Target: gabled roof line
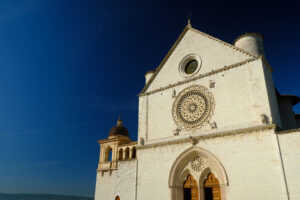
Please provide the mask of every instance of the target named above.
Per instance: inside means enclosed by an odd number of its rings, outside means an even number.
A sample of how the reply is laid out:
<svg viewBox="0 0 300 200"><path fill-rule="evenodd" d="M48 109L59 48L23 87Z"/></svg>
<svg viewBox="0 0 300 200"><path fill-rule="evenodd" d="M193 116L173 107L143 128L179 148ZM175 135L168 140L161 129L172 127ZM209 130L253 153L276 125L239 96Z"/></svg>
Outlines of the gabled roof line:
<svg viewBox="0 0 300 200"><path fill-rule="evenodd" d="M156 69L154 73L150 79L147 83L142 90L140 94L142 94L145 92L152 82L162 67L168 59L183 37L188 30L194 31L195 32L215 41L220 43L224 45L232 48L253 58L258 58L258 56L252 54L246 51L228 43L214 37L204 33L198 30L193 28L189 25L187 25L182 32L164 58Z"/></svg>
<svg viewBox="0 0 300 200"><path fill-rule="evenodd" d="M252 57L256 57L254 58L259 57L246 51L231 44L221 40L205 33L193 28L190 28L190 30L191 30L208 38L216 41L226 46L228 46L240 52Z"/></svg>
<svg viewBox="0 0 300 200"><path fill-rule="evenodd" d="M171 54L177 46L178 44L181 40L187 31L188 30L190 29L189 25L187 25L177 39L171 48L168 52L167 54L156 69L154 73L150 79L144 87L141 92L142 93L144 93L149 86L152 82L164 64L168 59L169 58Z"/></svg>
<svg viewBox="0 0 300 200"><path fill-rule="evenodd" d="M173 84L169 84L168 86L161 87L148 92L142 93L138 95L139 97L153 94L176 86L191 82L208 76L215 74L232 69L254 61L259 60L257 59L262 59L262 56L259 56L261 57L247 59L241 62L236 63L231 65L216 69L203 74L201 74L192 78L181 81L177 81L179 82Z"/></svg>

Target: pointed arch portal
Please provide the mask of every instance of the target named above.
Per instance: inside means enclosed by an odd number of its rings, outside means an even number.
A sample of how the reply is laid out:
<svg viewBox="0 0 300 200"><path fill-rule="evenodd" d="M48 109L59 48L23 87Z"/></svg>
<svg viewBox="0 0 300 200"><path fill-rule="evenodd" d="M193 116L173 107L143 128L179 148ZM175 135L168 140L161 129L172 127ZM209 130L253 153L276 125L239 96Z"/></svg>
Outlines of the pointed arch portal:
<svg viewBox="0 0 300 200"><path fill-rule="evenodd" d="M228 184L227 176L224 168L220 162L213 154L202 148L197 147L193 147L180 154L173 164L169 177L169 185L171 192L172 200L226 200L226 188Z"/></svg>

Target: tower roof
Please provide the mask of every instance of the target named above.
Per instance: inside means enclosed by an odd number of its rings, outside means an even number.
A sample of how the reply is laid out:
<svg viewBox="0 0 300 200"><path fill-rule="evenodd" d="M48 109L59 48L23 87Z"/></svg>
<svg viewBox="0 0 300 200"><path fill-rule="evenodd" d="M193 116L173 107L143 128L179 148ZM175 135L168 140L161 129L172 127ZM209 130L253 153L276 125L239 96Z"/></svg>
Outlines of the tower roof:
<svg viewBox="0 0 300 200"><path fill-rule="evenodd" d="M129 133L127 129L127 128L122 125L122 120L120 116L117 121L117 125L111 128L109 132L109 137L120 136L125 136L129 137Z"/></svg>

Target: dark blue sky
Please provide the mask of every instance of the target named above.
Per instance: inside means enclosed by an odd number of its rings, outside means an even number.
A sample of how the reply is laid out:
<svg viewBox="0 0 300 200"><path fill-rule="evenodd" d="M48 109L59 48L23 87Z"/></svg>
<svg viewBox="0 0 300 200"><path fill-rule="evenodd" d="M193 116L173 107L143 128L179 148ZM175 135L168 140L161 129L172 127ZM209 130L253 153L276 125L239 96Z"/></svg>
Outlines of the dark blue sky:
<svg viewBox="0 0 300 200"><path fill-rule="evenodd" d="M158 65L186 25L186 13L193 12L192 25L197 29L230 43L238 36L246 32L258 32L264 35L266 58L274 69L273 76L276 86L281 93L285 93L300 95L299 75L300 71L299 61L300 55L300 22L299 5L289 1L267 3L250 1L236 3L211 1L135 1L63 0L1 0L0 5L0 192L17 193L49 193L94 196L94 191L99 150L96 140L107 137L109 129L115 125L118 114L122 113L124 125L128 128L132 139L136 139L137 134L138 94L144 86L144 74ZM294 110L300 114L299 104Z"/></svg>

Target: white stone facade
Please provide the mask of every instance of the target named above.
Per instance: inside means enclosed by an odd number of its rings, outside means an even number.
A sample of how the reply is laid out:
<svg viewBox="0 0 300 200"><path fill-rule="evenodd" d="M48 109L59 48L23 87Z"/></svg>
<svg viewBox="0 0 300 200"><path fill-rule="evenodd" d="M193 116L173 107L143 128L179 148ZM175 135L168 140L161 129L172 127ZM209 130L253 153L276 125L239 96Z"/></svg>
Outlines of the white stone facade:
<svg viewBox="0 0 300 200"><path fill-rule="evenodd" d="M264 200L293 200L300 199L300 128L293 124L288 126L293 130L286 130L281 121L289 119L279 114L299 101L298 97L280 95L274 88L272 77L272 69L267 62L264 56L260 56L258 51L247 53L247 48L241 49L245 43L251 45L250 49L258 49L263 53L262 38L256 41L241 39L237 41L239 48L212 37L192 28L188 25L184 30L156 71L147 74L145 87L139 96L139 106L138 143L133 143L127 139L109 139L100 141L101 147L101 156L98 167L95 200L113 200L117 199L136 200L206 200L214 199L231 200L249 199ZM193 73L184 75L185 71L182 65L186 57L197 58L198 64ZM189 197L190 187L184 185L189 174L196 180L198 192L195 197ZM199 88L206 91L198 97L182 100L185 95L194 95L185 93L189 87ZM120 159L118 155L120 148L125 148L136 149L136 157L130 152L130 159L125 161ZM105 146L114 145L112 161L105 160ZM208 174L213 174L218 184L213 186L208 186ZM288 107L281 107L278 98L291 102ZM212 197L207 197L210 190L206 188L213 188L218 194ZM194 120L198 117L202 126L193 126ZM183 125L176 119L177 115L182 118ZM206 117L204 121L199 118Z"/></svg>

